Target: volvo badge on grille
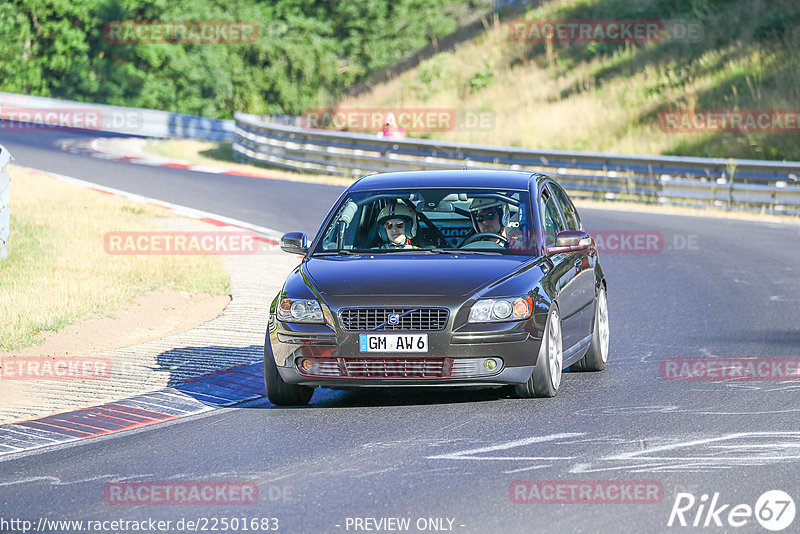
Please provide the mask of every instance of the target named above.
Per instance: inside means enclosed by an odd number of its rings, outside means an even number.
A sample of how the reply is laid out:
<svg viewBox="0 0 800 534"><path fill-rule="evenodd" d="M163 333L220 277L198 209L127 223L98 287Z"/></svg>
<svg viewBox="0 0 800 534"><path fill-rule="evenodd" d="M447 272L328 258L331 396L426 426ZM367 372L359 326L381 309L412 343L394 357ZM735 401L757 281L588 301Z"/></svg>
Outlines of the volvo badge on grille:
<svg viewBox="0 0 800 534"><path fill-rule="evenodd" d="M388 317L388 324L393 325L395 325L399 323L400 318L399 314L390 314Z"/></svg>

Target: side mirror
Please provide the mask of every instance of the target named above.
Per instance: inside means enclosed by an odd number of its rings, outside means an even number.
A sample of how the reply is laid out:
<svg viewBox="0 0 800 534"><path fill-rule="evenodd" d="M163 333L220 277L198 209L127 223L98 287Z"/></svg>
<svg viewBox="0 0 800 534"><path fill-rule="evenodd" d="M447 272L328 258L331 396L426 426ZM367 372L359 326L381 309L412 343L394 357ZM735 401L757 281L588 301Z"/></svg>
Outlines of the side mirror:
<svg viewBox="0 0 800 534"><path fill-rule="evenodd" d="M280 240L280 246L283 251L301 255L306 255L308 252L307 242L305 233L299 232L290 232L282 236Z"/></svg>
<svg viewBox="0 0 800 534"><path fill-rule="evenodd" d="M549 246L547 250L547 254L554 254L572 252L579 252L586 251L594 247L594 241L588 233L581 231L566 230L558 233L556 237L556 242L554 246Z"/></svg>

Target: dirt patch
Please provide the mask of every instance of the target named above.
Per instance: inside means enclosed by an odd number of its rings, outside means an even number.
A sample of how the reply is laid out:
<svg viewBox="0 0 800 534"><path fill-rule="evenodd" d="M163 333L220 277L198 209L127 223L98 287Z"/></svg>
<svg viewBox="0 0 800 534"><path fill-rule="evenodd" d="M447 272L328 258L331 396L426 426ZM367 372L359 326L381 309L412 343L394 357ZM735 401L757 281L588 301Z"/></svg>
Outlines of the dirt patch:
<svg viewBox="0 0 800 534"><path fill-rule="evenodd" d="M110 316L94 315L82 318L59 332L51 332L40 336L44 343L9 353L0 353L0 356L65 356L83 355L98 351L124 347L178 333L185 332L218 316L231 300L229 296L190 293L181 291L168 290L150 292L133 300L125 309L118 310Z"/></svg>

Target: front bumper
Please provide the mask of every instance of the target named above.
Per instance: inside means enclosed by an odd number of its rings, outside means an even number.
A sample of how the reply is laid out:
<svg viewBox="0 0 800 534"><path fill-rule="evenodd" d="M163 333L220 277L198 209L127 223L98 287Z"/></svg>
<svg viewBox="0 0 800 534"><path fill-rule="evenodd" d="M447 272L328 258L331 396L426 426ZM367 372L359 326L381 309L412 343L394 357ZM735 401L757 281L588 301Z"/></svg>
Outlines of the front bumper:
<svg viewBox="0 0 800 534"><path fill-rule="evenodd" d="M337 388L364 387L430 386L435 387L485 387L524 383L531 377L541 342L540 332L532 329L532 321L481 325L483 330L472 329L455 333L451 331L424 332L428 335L428 350L425 354L365 353L360 351L359 334L372 332L354 332L334 331L328 325L285 323L273 319L268 332L266 357L272 357L283 380L287 383ZM489 372L481 364L487 359L493 359L499 364ZM314 361L314 369L303 370L299 364L304 360Z"/></svg>
<svg viewBox="0 0 800 534"><path fill-rule="evenodd" d="M505 368L498 373L490 376L439 379L425 378L362 378L344 377L340 378L303 376L296 368L278 368L281 377L287 383L334 388L391 387L488 387L524 383L529 379L533 371L533 367L523 367Z"/></svg>

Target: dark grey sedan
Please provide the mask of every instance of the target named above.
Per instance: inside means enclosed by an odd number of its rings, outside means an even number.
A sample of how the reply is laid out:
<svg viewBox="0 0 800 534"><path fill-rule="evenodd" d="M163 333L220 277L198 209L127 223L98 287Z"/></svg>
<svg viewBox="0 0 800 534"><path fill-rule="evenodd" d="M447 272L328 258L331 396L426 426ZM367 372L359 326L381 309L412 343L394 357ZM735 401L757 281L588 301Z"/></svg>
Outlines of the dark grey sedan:
<svg viewBox="0 0 800 534"><path fill-rule="evenodd" d="M584 231L576 209L563 189L548 176L521 172L460 170L404 172L370 175L355 182L339 197L310 246L302 233L288 233L280 240L283 250L305 256L271 304L264 358L266 388L269 400L276 405L308 404L315 386L343 388L411 386L451 387L455 386L488 387L512 385L520 397L554 397L561 384L562 370L600 371L606 367L609 333L605 280L593 239Z"/></svg>

